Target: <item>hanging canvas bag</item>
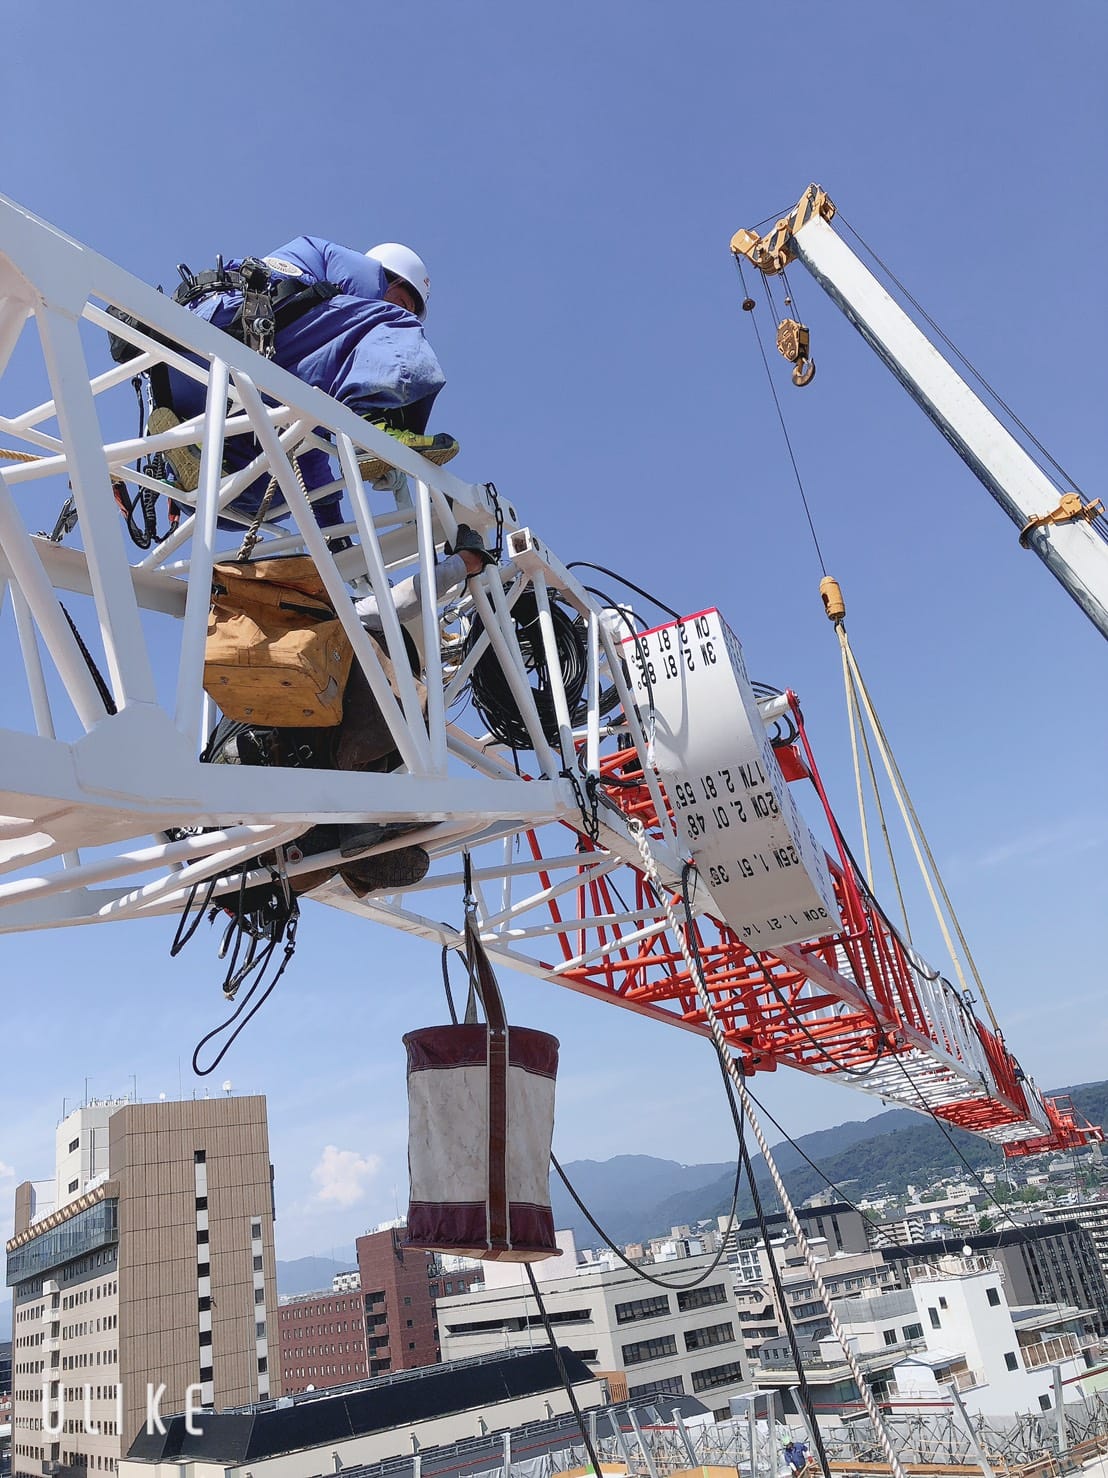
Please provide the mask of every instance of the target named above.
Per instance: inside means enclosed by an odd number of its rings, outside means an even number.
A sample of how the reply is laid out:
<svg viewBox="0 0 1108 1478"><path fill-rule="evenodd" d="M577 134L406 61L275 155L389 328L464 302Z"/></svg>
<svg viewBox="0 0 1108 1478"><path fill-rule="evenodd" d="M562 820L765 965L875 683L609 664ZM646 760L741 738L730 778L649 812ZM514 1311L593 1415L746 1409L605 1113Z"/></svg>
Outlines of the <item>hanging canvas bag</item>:
<svg viewBox="0 0 1108 1478"><path fill-rule="evenodd" d="M473 910L467 911L465 938L471 988L465 1023L420 1029L404 1036L408 1059L410 1197L406 1237L410 1246L490 1260L532 1262L558 1255L549 1196L549 1174L558 1050L558 1039L542 1031L507 1025L499 989L479 935ZM476 997L480 998L486 1017L484 1025L476 1020Z"/></svg>
<svg viewBox="0 0 1108 1478"><path fill-rule="evenodd" d="M334 610L312 559L306 555L280 558L221 562L213 567L212 599L205 650L203 687L229 718L256 725L290 728L325 727L339 724L343 715L343 697L353 658L352 646Z"/></svg>

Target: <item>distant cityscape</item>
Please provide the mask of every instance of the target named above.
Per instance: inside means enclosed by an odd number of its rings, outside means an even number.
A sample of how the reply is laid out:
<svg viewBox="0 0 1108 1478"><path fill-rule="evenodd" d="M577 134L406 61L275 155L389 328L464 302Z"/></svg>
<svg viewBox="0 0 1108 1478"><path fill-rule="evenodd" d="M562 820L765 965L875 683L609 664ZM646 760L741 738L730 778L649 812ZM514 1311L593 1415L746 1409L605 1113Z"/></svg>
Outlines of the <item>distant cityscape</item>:
<svg viewBox="0 0 1108 1478"><path fill-rule="evenodd" d="M507 1430L573 1454L569 1387L595 1427L604 1412L614 1435L641 1427L643 1409L682 1433L684 1463L754 1433L744 1414L759 1411L767 1433L810 1439L808 1404L828 1441L844 1443L862 1397L832 1330L833 1318L846 1332L870 1393L892 1414L954 1401L972 1421L1057 1412L1060 1399L1097 1404L1108 1385L1108 1178L1098 1146L1072 1157L992 1163L896 1186L849 1176L856 1200L830 1189L811 1193L797 1210L802 1235L818 1262L818 1284L786 1215L701 1217L611 1249L568 1226L558 1234L559 1255L537 1264L541 1310L520 1265L452 1257L406 1246L403 1220L373 1228L357 1239L352 1260L314 1290L284 1286L299 1265L276 1262L271 1166L264 1098L232 1097L144 1104L124 1099L85 1102L57 1125L55 1162L43 1179L18 1185L5 1276L13 1297L11 1343L0 1342L0 1472L18 1478L87 1478L91 1472L134 1478L199 1478L215 1464L229 1477L309 1478L342 1468L390 1472L417 1452L457 1450L456 1472L472 1471L473 1446ZM725 1167L678 1167L642 1156L611 1163L610 1180L625 1218L640 1215L669 1175L696 1204ZM265 1449L241 1445L243 1412L265 1437ZM841 1126L864 1160L864 1126ZM563 1353L552 1363L547 1323ZM578 1166L584 1179L606 1167Z"/></svg>

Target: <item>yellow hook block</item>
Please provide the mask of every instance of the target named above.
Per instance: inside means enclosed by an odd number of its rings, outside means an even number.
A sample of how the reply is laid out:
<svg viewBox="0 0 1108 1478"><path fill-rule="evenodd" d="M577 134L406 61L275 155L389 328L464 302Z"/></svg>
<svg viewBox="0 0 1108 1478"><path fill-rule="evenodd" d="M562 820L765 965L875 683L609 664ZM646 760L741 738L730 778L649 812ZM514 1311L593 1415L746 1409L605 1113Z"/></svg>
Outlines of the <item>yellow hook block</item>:
<svg viewBox="0 0 1108 1478"><path fill-rule="evenodd" d="M845 619L845 602L838 582L832 576L824 576L820 582L820 593L826 613L829 619L836 623Z"/></svg>

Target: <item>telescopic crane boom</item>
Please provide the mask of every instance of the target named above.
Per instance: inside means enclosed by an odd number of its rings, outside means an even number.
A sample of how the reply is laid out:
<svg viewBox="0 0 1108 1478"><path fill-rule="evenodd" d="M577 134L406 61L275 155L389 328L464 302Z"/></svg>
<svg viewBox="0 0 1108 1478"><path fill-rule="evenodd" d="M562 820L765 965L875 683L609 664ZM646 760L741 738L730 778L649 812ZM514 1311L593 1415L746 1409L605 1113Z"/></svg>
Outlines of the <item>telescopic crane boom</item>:
<svg viewBox="0 0 1108 1478"><path fill-rule="evenodd" d="M792 212L763 235L743 228L732 237L731 251L769 277L799 260L921 407L1019 529L1020 544L1037 554L1102 634L1108 638L1108 546L1102 503L1085 500L1078 491L1059 488L957 373L831 225L837 209L825 192L813 183ZM798 365L793 378L799 385L811 378L811 365L807 363L807 329L787 319L779 331L779 348Z"/></svg>

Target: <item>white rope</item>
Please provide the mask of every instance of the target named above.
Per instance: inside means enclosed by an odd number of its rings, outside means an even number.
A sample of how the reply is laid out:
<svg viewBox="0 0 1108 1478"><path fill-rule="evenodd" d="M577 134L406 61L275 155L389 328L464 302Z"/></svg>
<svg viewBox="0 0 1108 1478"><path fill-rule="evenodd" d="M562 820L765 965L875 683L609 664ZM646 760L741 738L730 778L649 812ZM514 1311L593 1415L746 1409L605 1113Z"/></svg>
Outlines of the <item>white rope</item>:
<svg viewBox="0 0 1108 1478"><path fill-rule="evenodd" d="M794 1236L806 1263L816 1289L826 1308L831 1326L859 1391L862 1401L895 1478L905 1478L905 1474L894 1450L875 1401L834 1309L831 1299L754 1110L744 1079L727 1045L723 1030L706 987L699 961L693 954L668 896L668 888L659 876L646 833L640 821L632 820L627 825L638 846L644 872L650 880L685 960L700 1004L705 1014L719 1058L734 1086L761 1153Z"/></svg>
<svg viewBox="0 0 1108 1478"><path fill-rule="evenodd" d="M1003 1036L979 972L939 871L936 861L870 698L845 632L840 630L840 641L881 755L930 900L963 994L968 996L969 988L947 924L948 917L952 923L981 999L996 1035ZM935 892L936 885L946 909L945 915Z"/></svg>

